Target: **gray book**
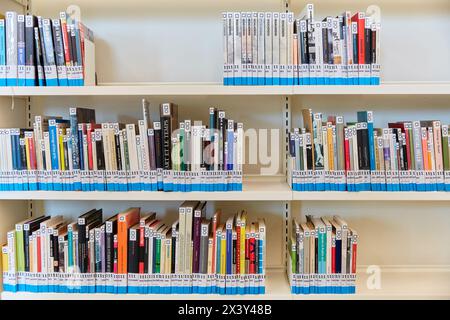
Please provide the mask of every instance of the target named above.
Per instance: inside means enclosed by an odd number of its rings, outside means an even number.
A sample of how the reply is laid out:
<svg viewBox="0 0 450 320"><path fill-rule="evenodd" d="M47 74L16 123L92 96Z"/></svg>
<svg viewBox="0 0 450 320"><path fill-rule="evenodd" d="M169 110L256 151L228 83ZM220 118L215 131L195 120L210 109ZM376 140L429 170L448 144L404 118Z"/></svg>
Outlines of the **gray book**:
<svg viewBox="0 0 450 320"><path fill-rule="evenodd" d="M208 245L210 226L210 220L202 219L201 226L200 248L199 269L199 273L205 274L207 273L208 261Z"/></svg>

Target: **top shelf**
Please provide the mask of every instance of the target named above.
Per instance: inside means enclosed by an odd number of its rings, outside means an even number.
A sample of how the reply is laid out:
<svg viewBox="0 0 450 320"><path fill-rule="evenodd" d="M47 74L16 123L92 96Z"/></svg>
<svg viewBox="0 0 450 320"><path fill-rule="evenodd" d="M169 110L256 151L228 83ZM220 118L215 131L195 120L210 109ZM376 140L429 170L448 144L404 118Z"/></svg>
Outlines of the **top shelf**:
<svg viewBox="0 0 450 320"><path fill-rule="evenodd" d="M378 86L224 86L218 83L125 83L120 83L102 84L98 86L72 87L0 87L0 96L18 97L37 96L225 96L229 95L233 96L242 95L252 96L265 95L282 96L305 95L450 95L450 82L406 82L396 83L384 83Z"/></svg>

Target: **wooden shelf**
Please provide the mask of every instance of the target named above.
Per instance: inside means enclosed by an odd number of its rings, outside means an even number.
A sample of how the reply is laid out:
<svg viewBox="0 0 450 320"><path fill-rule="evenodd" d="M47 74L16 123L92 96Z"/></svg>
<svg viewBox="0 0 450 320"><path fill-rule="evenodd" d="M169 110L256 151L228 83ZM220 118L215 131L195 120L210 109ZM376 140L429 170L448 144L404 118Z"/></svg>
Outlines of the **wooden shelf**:
<svg viewBox="0 0 450 320"><path fill-rule="evenodd" d="M385 83L378 86L269 86L224 86L219 83L122 83L105 84L97 86L73 87L0 87L0 96L13 96L17 97L34 96L199 96L258 95L277 95L281 96L302 95L450 95L450 83L444 82L406 82L402 83Z"/></svg>

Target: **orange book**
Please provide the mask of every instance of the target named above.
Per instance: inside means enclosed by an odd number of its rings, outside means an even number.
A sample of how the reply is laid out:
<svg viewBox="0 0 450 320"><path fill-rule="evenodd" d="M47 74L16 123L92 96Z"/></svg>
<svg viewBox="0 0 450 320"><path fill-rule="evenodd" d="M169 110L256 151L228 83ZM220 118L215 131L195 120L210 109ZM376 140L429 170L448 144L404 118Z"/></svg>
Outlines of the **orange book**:
<svg viewBox="0 0 450 320"><path fill-rule="evenodd" d="M128 231L130 227L138 223L140 218L140 208L129 208L124 212L118 214L118 229L117 233L118 241L118 274L127 274L127 261Z"/></svg>
<svg viewBox="0 0 450 320"><path fill-rule="evenodd" d="M422 143L422 151L423 165L423 169L425 170L429 170L428 151L428 139L427 141L428 136L427 132L427 128L422 127L421 129Z"/></svg>

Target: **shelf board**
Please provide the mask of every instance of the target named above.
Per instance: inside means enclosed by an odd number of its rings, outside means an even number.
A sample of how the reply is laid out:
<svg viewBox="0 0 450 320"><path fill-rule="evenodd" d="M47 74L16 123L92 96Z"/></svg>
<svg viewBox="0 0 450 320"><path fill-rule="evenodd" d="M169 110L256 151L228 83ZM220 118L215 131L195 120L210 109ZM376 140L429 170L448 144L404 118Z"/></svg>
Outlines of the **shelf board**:
<svg viewBox="0 0 450 320"><path fill-rule="evenodd" d="M112 294L73 294L51 293L30 293L22 292L18 293L4 292L1 293L1 299L6 300L116 300L211 300L219 299L260 300L343 300L355 299L353 300L400 299L450 299L450 274L449 270L417 272L409 270L391 272L381 272L381 289L368 289L366 284L369 275L363 272L358 272L357 283L357 294L335 295L328 294L320 295L316 294L306 295L294 295L290 293L290 289L285 271L277 268L267 272L266 283L266 294L262 295L229 295L171 294L164 295L160 294L149 295L129 294L116 295Z"/></svg>
<svg viewBox="0 0 450 320"><path fill-rule="evenodd" d="M450 83L446 82L389 82L376 86L263 86L224 86L219 83L118 83L102 84L98 86L72 87L0 87L0 96L14 96L18 97L35 96L200 96L253 95L277 95L281 96L302 95L450 95Z"/></svg>
<svg viewBox="0 0 450 320"><path fill-rule="evenodd" d="M22 292L18 293L2 292L0 296L2 300L85 300L163 300L231 300L237 299L242 300L286 300L291 298L289 287L284 270L277 269L268 270L266 278L266 294L262 295L229 295L207 294L203 295L199 294L127 294L75 294L53 293L32 293Z"/></svg>
<svg viewBox="0 0 450 320"><path fill-rule="evenodd" d="M292 200L315 201L450 201L450 192L409 192L405 191L397 192L379 192L375 191L353 192L335 192L331 191L311 192L303 192L293 191Z"/></svg>
<svg viewBox="0 0 450 320"><path fill-rule="evenodd" d="M105 192L59 191L22 191L0 192L0 200L100 200L114 200L121 201L126 200L133 201L177 201L192 200L215 201L288 201L292 199L292 193L283 176L252 176L244 178L243 191L229 192L158 192L140 191L118 192Z"/></svg>

